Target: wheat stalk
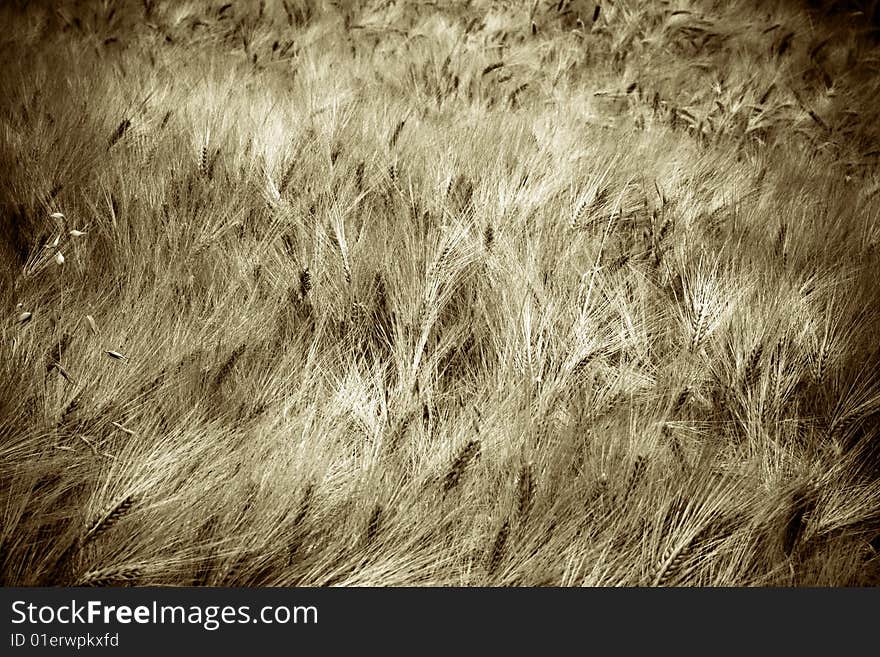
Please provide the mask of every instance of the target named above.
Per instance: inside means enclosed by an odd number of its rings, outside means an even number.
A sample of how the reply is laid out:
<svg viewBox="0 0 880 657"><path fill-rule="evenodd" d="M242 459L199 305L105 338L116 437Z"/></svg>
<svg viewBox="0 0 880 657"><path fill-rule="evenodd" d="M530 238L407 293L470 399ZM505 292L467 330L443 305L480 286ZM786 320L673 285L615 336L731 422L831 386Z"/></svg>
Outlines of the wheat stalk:
<svg viewBox="0 0 880 657"><path fill-rule="evenodd" d="M815 383L820 386L824 378L829 352L830 341L826 332L816 350L813 373Z"/></svg>
<svg viewBox="0 0 880 657"><path fill-rule="evenodd" d="M100 587L123 586L134 586L143 577L143 572L140 568L131 566L121 566L89 571L85 573L75 582L74 586L81 587Z"/></svg>
<svg viewBox="0 0 880 657"><path fill-rule="evenodd" d="M692 329L692 337L690 345L690 351L695 352L700 346L708 328L708 324L710 315L709 308L709 303L704 299L695 300L691 327Z"/></svg>
<svg viewBox="0 0 880 657"><path fill-rule="evenodd" d="M674 417L678 416L688 399L691 392L690 387L686 386L681 390L674 403L670 415Z"/></svg>
<svg viewBox="0 0 880 657"><path fill-rule="evenodd" d="M693 544L693 540L689 539L676 545L668 547L661 559L654 578L651 584L652 587L660 587L667 586L674 577L681 572L682 568L690 553L690 549Z"/></svg>
<svg viewBox="0 0 880 657"><path fill-rule="evenodd" d="M389 142L389 150L393 150L395 147L408 118L405 118L398 122L390 137Z"/></svg>
<svg viewBox="0 0 880 657"><path fill-rule="evenodd" d="M302 269L299 275L299 286L300 298L305 301L312 287L312 280L308 265Z"/></svg>
<svg viewBox="0 0 880 657"><path fill-rule="evenodd" d="M55 368L59 367L64 356L71 343L71 335L65 332L60 337L57 342L50 347L45 356L46 367L48 372Z"/></svg>
<svg viewBox="0 0 880 657"><path fill-rule="evenodd" d="M443 489L447 492L454 488L459 482L464 472L472 460L478 458L480 453L481 445L480 440L471 440L461 450L444 478Z"/></svg>
<svg viewBox="0 0 880 657"><path fill-rule="evenodd" d="M238 361L245 351L247 346L244 342L234 350L227 359L217 373L213 382L213 386L216 390L221 387L229 377L233 370L237 361Z"/></svg>
<svg viewBox="0 0 880 657"><path fill-rule="evenodd" d="M624 494L624 499L629 499L633 493L646 472L647 468L647 459L643 456L639 455L636 458L632 473L629 478Z"/></svg>
<svg viewBox="0 0 880 657"><path fill-rule="evenodd" d="M772 420L772 416L775 412L777 402L778 392L780 360L783 347L783 343L779 339L770 357L767 395L764 401L763 416L763 422L768 423Z"/></svg>
<svg viewBox="0 0 880 657"><path fill-rule="evenodd" d="M299 509L291 524L294 527L299 526L307 516L311 508L314 496L315 485L313 483L309 483L304 490Z"/></svg>
<svg viewBox="0 0 880 657"><path fill-rule="evenodd" d="M207 145L202 145L200 150L199 167L199 171L202 176L207 177L208 173L208 154Z"/></svg>
<svg viewBox="0 0 880 657"><path fill-rule="evenodd" d="M491 224L487 224L484 230L483 235L483 242L484 248L486 252L491 252L492 248L494 244L495 236L495 232L493 227Z"/></svg>
<svg viewBox="0 0 880 657"><path fill-rule="evenodd" d="M82 393L80 392L71 399L62 411L59 417L57 424L58 427L62 427L68 424L74 417L80 407L80 398Z"/></svg>
<svg viewBox="0 0 880 657"><path fill-rule="evenodd" d="M787 263L786 237L787 235L787 224L782 223L777 234L774 244L774 255L779 259L784 267Z"/></svg>
<svg viewBox="0 0 880 657"><path fill-rule="evenodd" d="M632 256L630 253L626 253L619 256L609 264L608 268L609 272L614 273L620 270L631 260Z"/></svg>
<svg viewBox="0 0 880 657"><path fill-rule="evenodd" d="M135 496L129 495L102 515L92 523L90 528L83 536L80 543L81 547L84 547L104 533L109 530L131 512L136 502Z"/></svg>
<svg viewBox="0 0 880 657"><path fill-rule="evenodd" d="M797 547L806 529L808 515L815 507L817 502L815 489L809 482L800 486L791 494L782 526L782 546L786 555L791 555Z"/></svg>
<svg viewBox="0 0 880 657"><path fill-rule="evenodd" d="M510 522L506 519L496 534L489 556L487 567L487 573L491 576L496 572L502 561L505 555L506 547L510 530Z"/></svg>
<svg viewBox="0 0 880 657"><path fill-rule="evenodd" d="M760 374L760 360L763 353L763 343L759 342L751 351L743 372L743 385L745 389L751 388L757 380Z"/></svg>
<svg viewBox="0 0 880 657"><path fill-rule="evenodd" d="M529 463L522 466L519 474L518 481L517 515L521 523L525 523L530 513L534 503L534 499L535 487L532 464Z"/></svg>
<svg viewBox="0 0 880 657"><path fill-rule="evenodd" d="M830 428L829 437L835 444L840 444L840 442L850 431L855 426L872 412L871 407L867 407L840 417L833 422Z"/></svg>
<svg viewBox="0 0 880 657"><path fill-rule="evenodd" d="M379 530L381 522L383 510L382 506L377 503L374 508L371 514L366 527L366 543L372 542Z"/></svg>
<svg viewBox="0 0 880 657"><path fill-rule="evenodd" d="M131 121L125 117L119 124L108 140L108 150L114 146L125 134L131 125Z"/></svg>
<svg viewBox="0 0 880 657"><path fill-rule="evenodd" d="M664 425L661 431L663 437L667 439L670 445L673 454L677 462L682 466L686 468L690 468L690 463L681 442L677 436L668 425Z"/></svg>

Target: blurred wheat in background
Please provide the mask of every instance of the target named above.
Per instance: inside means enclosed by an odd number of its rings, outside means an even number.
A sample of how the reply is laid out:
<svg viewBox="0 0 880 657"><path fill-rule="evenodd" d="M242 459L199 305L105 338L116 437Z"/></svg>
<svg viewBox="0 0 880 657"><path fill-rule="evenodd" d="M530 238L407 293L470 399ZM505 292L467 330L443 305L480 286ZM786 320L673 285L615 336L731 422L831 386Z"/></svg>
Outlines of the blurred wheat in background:
<svg viewBox="0 0 880 657"><path fill-rule="evenodd" d="M780 586L874 585L880 581L880 104L880 53L876 6L739 0L555 2L370 0L142 1L2 3L0 96L0 577L5 585L545 585Z"/></svg>

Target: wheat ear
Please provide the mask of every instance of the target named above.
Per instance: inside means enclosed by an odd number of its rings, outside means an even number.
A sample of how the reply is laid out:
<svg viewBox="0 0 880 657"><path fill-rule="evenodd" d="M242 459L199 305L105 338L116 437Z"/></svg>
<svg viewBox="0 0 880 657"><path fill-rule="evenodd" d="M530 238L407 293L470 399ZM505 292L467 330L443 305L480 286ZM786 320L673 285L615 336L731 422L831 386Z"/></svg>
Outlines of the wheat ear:
<svg viewBox="0 0 880 657"><path fill-rule="evenodd" d="M383 510L381 505L377 503L374 508L371 514L366 527L366 543L370 543L375 537L379 530L382 518L382 512Z"/></svg>
<svg viewBox="0 0 880 657"><path fill-rule="evenodd" d="M459 482L464 472L473 459L479 458L481 446L480 440L471 440L462 449L453 463L444 480L443 489L447 492L456 486Z"/></svg>
<svg viewBox="0 0 880 657"><path fill-rule="evenodd" d="M679 544L675 547L671 547L666 550L661 561L651 586L654 587L662 587L668 585L672 578L682 570L682 567L690 552L694 540L690 539Z"/></svg>
<svg viewBox="0 0 880 657"><path fill-rule="evenodd" d="M521 522L525 522L530 514L534 501L534 496L535 488L532 464L530 463L523 466L519 474L518 485L517 514Z"/></svg>
<svg viewBox="0 0 880 657"><path fill-rule="evenodd" d="M121 566L89 571L82 575L73 586L84 587L135 586L144 574L140 568L127 566Z"/></svg>
<svg viewBox="0 0 880 657"><path fill-rule="evenodd" d="M130 513L136 501L134 495L129 495L93 522L90 528L83 536L81 543L81 547L83 547L110 529Z"/></svg>
<svg viewBox="0 0 880 657"><path fill-rule="evenodd" d="M510 526L509 520L505 520L503 524L499 529L496 535L489 558L487 569L488 575L493 575L497 570L504 557L507 541L509 536Z"/></svg>

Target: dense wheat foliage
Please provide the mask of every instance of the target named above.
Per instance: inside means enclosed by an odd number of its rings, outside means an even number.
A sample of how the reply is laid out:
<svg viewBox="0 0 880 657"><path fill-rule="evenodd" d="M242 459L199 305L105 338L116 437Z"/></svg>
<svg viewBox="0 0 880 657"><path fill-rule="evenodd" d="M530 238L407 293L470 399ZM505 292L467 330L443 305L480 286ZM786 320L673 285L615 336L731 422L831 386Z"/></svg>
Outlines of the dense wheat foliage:
<svg viewBox="0 0 880 657"><path fill-rule="evenodd" d="M5 584L392 585L871 585L880 580L880 341L880 50L864 13L815 14L807 4L709 0L565 2L363 0L335 5L311 0L145 2L4 3L0 103L0 576Z"/></svg>

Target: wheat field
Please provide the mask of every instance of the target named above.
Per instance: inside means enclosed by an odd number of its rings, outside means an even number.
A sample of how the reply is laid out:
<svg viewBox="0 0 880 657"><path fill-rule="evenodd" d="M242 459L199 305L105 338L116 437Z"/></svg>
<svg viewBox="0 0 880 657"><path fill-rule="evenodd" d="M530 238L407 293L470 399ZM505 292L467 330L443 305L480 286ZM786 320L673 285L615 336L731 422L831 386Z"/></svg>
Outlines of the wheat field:
<svg viewBox="0 0 880 657"><path fill-rule="evenodd" d="M0 564L3 585L407 586L871 586L880 582L880 167L880 55L876 5L704 0L564 2L367 0L141 1L3 3L0 113Z"/></svg>

